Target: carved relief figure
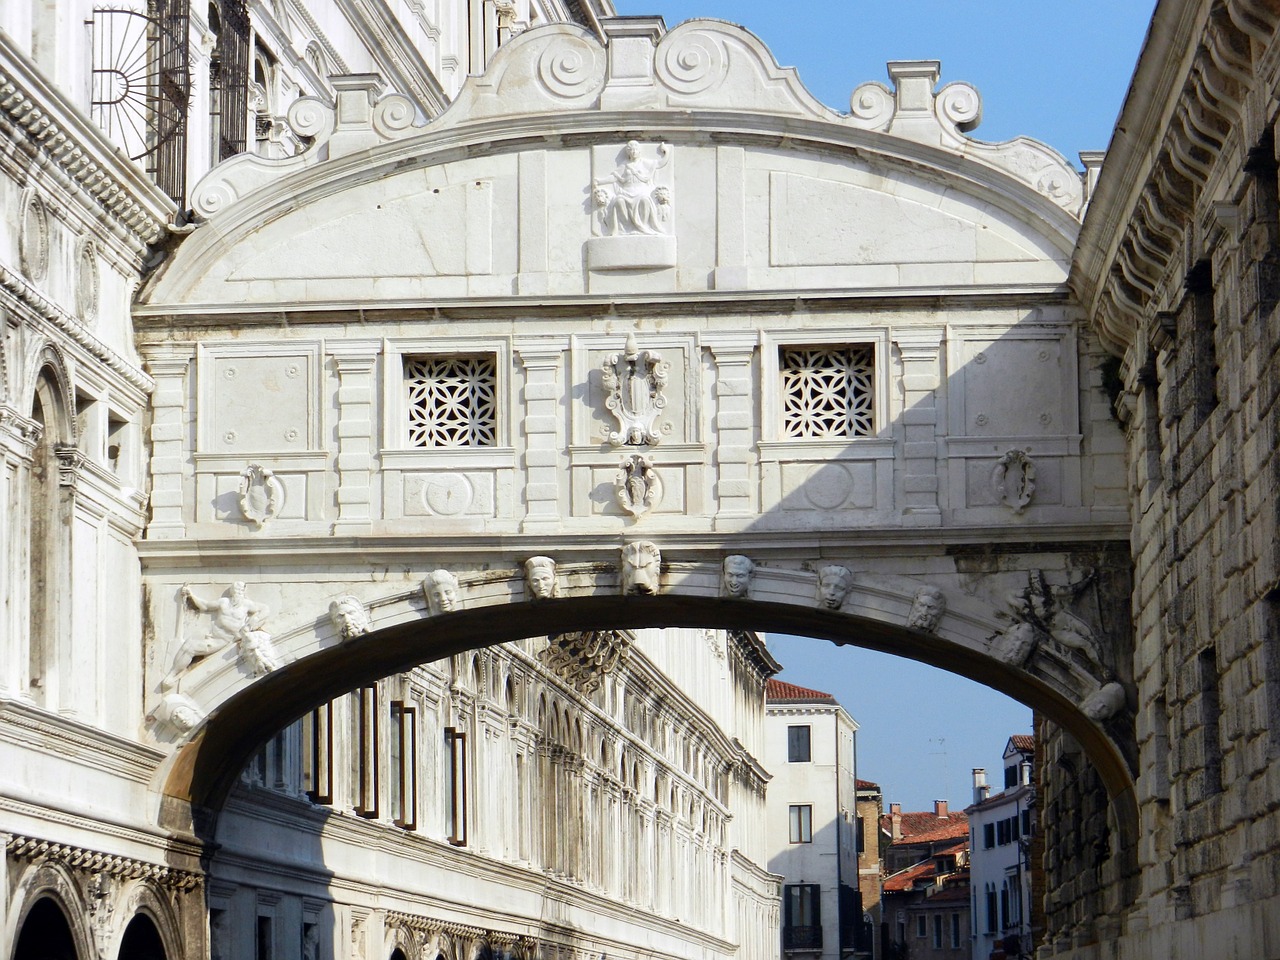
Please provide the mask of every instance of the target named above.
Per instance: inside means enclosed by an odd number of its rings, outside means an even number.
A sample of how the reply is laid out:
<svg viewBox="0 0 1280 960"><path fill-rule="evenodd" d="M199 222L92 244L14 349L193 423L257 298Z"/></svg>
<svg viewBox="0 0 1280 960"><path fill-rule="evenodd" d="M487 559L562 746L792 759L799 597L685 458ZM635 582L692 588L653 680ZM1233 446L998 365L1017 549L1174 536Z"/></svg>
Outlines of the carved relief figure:
<svg viewBox="0 0 1280 960"><path fill-rule="evenodd" d="M622 591L624 595L639 594L657 594L660 590L660 572L661 556L658 547L650 541L636 541L623 546L621 552L621 575Z"/></svg>
<svg viewBox="0 0 1280 960"><path fill-rule="evenodd" d="M722 591L724 596L735 599L748 598L755 567L753 560L743 555L730 555L723 560L722 567Z"/></svg>
<svg viewBox="0 0 1280 960"><path fill-rule="evenodd" d="M1065 608L1065 601L1076 597L1095 580L1093 572L1065 586L1050 585L1040 570L1029 572L1027 588L1010 594L1007 599L1011 614L1005 615L1014 621L1013 625L996 635L993 651L1005 661L1019 665L1025 663L1038 643L1046 639L1061 647L1076 651L1083 655L1095 669L1104 667L1100 645L1092 630L1085 621Z"/></svg>
<svg viewBox="0 0 1280 960"><path fill-rule="evenodd" d="M151 715L157 724L179 734L184 734L195 728L204 718L204 713L194 701L180 693L169 693L164 696Z"/></svg>
<svg viewBox="0 0 1280 960"><path fill-rule="evenodd" d="M524 564L526 585L530 598L536 600L551 598L557 595L557 587L556 564L553 559L545 556L536 556L528 559Z"/></svg>
<svg viewBox="0 0 1280 960"><path fill-rule="evenodd" d="M664 489L661 479L650 458L635 454L624 458L615 477L615 499L625 511L638 518L661 501Z"/></svg>
<svg viewBox="0 0 1280 960"><path fill-rule="evenodd" d="M1106 684L1092 694L1085 698L1081 705L1082 712L1093 721L1098 722L1106 721L1117 714L1125 705L1126 697L1124 689L1120 683L1113 681Z"/></svg>
<svg viewBox="0 0 1280 960"><path fill-rule="evenodd" d="M606 394L605 405L618 421L619 429L610 433L608 438L611 445L656 445L662 438L656 420L667 403L663 390L667 383L670 367L656 351L640 350L634 333L628 333L623 352L610 355L603 364L602 381Z"/></svg>
<svg viewBox="0 0 1280 960"><path fill-rule="evenodd" d="M241 474L239 490L239 505L245 517L260 528L278 515L282 504L284 493L283 487L272 471L257 464L250 464Z"/></svg>
<svg viewBox="0 0 1280 960"><path fill-rule="evenodd" d="M1009 450L1000 457L992 472L991 484L993 493L997 501L1011 508L1015 514L1020 514L1033 498L1036 487L1036 467L1029 455L1023 450Z"/></svg>
<svg viewBox="0 0 1280 960"><path fill-rule="evenodd" d="M429 574L423 582L423 591L428 603L431 614L436 615L453 611L460 608L459 583L456 577L447 570L437 569Z"/></svg>
<svg viewBox="0 0 1280 960"><path fill-rule="evenodd" d="M917 590L908 616L906 625L910 628L930 633L935 631L945 611L946 599L941 590L934 586L923 586Z"/></svg>
<svg viewBox="0 0 1280 960"><path fill-rule="evenodd" d="M669 217L670 195L666 188L658 186L655 180L657 171L666 166L670 158L670 147L665 142L657 145L658 160L647 160L640 156L641 144L631 139L624 148L625 158L615 171L605 178L593 180L593 197L596 207L597 227L601 236L617 236L631 234L658 234L663 232L662 225Z"/></svg>
<svg viewBox="0 0 1280 960"><path fill-rule="evenodd" d="M838 565L825 565L818 570L817 601L821 606L828 609L837 610L841 608L853 586L853 575L846 567Z"/></svg>
<svg viewBox="0 0 1280 960"><path fill-rule="evenodd" d="M361 600L353 595L344 595L333 601L329 607L329 618L343 640L350 640L372 631L372 624L368 613Z"/></svg>
<svg viewBox="0 0 1280 960"><path fill-rule="evenodd" d="M248 599L246 583L236 580L218 600L206 601L194 595L188 586L182 586L181 595L185 603L197 610L212 615L209 631L205 636L185 639L174 659L172 668L161 683L163 689L169 689L176 683L178 675L189 667L193 661L221 650L233 641L239 645L242 659L246 661L256 676L279 665L268 634L259 627L269 614L267 606Z"/></svg>

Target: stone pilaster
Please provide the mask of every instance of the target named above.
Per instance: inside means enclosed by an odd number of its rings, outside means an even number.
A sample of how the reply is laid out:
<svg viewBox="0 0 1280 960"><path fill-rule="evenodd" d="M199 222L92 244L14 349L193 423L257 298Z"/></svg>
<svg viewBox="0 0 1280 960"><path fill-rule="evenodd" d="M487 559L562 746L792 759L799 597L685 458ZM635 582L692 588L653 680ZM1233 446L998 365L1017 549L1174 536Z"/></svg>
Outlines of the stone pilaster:
<svg viewBox="0 0 1280 960"><path fill-rule="evenodd" d="M187 375L195 349L189 346L184 352L152 357L145 364L155 383L155 390L152 396L151 455L151 490L150 497L151 517L147 527L146 539L182 539L186 534L184 511L184 476L189 468L189 451L186 445L189 427L186 417Z"/></svg>
<svg viewBox="0 0 1280 960"><path fill-rule="evenodd" d="M561 521L561 477L565 472L561 463L564 446L563 422L559 407L563 391L560 379L565 347L559 338L542 338L534 340L520 340L515 345L515 352L525 371L524 396L524 463L527 480L525 488L526 512L522 528L528 530L544 525L559 525Z"/></svg>
<svg viewBox="0 0 1280 960"><path fill-rule="evenodd" d="M712 351L716 365L714 428L715 436L711 439L716 449L716 519L732 522L757 515L759 508L758 478L756 474L754 392L753 363L759 336L752 334L704 335L701 343Z"/></svg>
<svg viewBox="0 0 1280 960"><path fill-rule="evenodd" d="M903 408L903 522L912 526L941 526L941 514L939 502L940 480L938 466L940 459L939 433L942 417L938 402L938 389L941 383L941 330L895 334L894 341L899 350L902 364Z"/></svg>
<svg viewBox="0 0 1280 960"><path fill-rule="evenodd" d="M326 349L333 358L339 379L338 394L339 417L337 431L338 446L336 464L338 475L337 500L338 515L333 527L334 534L367 534L372 523L373 423L374 374L379 346L377 341L344 341L326 343Z"/></svg>

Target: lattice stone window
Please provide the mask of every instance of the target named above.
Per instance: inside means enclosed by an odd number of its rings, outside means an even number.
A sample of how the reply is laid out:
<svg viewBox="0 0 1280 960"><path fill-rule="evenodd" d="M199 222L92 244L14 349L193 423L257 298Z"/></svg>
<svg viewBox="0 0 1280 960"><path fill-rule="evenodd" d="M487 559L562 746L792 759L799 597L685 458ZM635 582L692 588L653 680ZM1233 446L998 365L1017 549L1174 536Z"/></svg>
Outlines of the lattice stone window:
<svg viewBox="0 0 1280 960"><path fill-rule="evenodd" d="M404 372L407 396L409 443L415 447L467 447L496 445L497 378L496 359L493 355L405 357Z"/></svg>
<svg viewBox="0 0 1280 960"><path fill-rule="evenodd" d="M848 346L814 346L781 348L780 367L782 386L783 436L787 438L828 439L869 436L873 434L874 346L867 344Z"/></svg>

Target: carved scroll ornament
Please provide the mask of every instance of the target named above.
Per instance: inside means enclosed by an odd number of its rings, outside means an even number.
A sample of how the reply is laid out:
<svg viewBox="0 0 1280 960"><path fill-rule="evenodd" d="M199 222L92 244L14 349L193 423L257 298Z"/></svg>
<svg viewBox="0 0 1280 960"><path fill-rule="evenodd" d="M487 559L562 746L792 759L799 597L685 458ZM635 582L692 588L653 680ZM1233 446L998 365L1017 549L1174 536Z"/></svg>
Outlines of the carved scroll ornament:
<svg viewBox="0 0 1280 960"><path fill-rule="evenodd" d="M615 498L620 506L634 517L638 518L661 502L664 491L662 481L650 458L638 454L634 454L623 458L618 472L615 476Z"/></svg>
<svg viewBox="0 0 1280 960"><path fill-rule="evenodd" d="M657 445L661 439L661 429L657 419L668 402L663 394L671 367L656 351L640 350L634 333L629 333L622 352L609 355L604 362L602 371L606 407L618 421L619 429L609 433L608 440L612 446L634 445Z"/></svg>
<svg viewBox="0 0 1280 960"><path fill-rule="evenodd" d="M239 505L244 517L260 528L279 514L283 502L284 492L283 486L271 470L265 468L258 464L251 463L242 471L239 489Z"/></svg>

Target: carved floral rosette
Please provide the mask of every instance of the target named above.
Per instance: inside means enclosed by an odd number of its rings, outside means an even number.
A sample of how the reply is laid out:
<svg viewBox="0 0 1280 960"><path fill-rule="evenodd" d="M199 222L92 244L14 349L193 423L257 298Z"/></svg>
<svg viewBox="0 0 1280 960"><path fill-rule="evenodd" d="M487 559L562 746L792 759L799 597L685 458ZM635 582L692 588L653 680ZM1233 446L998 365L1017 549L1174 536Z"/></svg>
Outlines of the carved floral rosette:
<svg viewBox="0 0 1280 960"><path fill-rule="evenodd" d="M605 405L619 423L619 429L608 434L608 441L613 446L655 445L660 442L663 428L658 419L667 402L663 393L668 381L670 366L657 352L639 349L635 334L630 333L623 351L609 355L602 366L602 382L606 392Z"/></svg>

